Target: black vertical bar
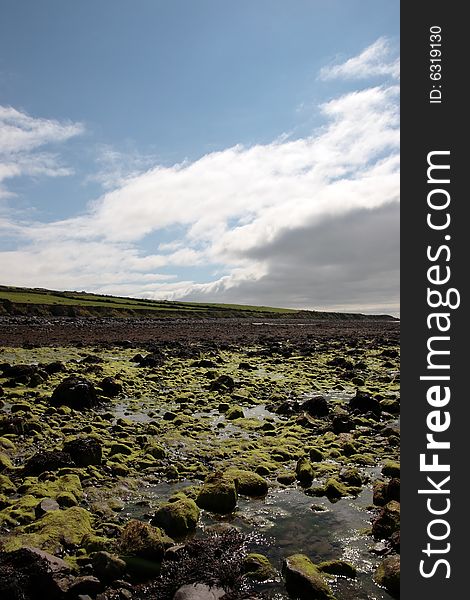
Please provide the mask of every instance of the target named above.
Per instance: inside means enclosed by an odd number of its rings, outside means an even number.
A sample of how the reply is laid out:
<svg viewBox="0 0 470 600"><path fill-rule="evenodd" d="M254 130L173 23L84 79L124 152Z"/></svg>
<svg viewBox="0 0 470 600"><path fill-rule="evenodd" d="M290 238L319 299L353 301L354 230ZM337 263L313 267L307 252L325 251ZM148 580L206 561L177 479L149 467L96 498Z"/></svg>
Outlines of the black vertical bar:
<svg viewBox="0 0 470 600"><path fill-rule="evenodd" d="M466 209L470 199L465 188L467 150L464 146L468 131L468 109L464 107L468 76L468 27L464 14L465 3L428 0L424 2L401 2L401 257L402 388L401 393L402 462L401 597L406 599L423 598L427 600L466 597L465 543L470 531L469 521L466 516L468 468L463 463L468 454L470 435L468 430L470 398L463 375L470 370L466 337L470 330L465 313L468 284L467 257L470 253L466 228ZM434 461L450 467L449 471L430 471L420 467L420 454L425 454L424 464ZM454 305L460 300L460 307L430 306L430 302L440 304L437 292L428 300L428 289L438 291ZM433 440L450 443L450 448L427 448L427 434L433 434ZM429 162L450 166L449 170L436 168L427 174ZM430 354L428 343L433 350L449 350L450 354ZM434 229L427 221L428 217L434 227L442 227L450 217L449 227ZM432 283L429 278L441 281L451 274L447 283ZM429 205L445 205L450 197L449 206L440 210ZM449 380L419 379L425 377L449 377ZM445 404L445 387L449 388L450 400ZM449 331L439 331L438 322L443 330L450 323ZM432 429L443 428L439 434ZM428 390L435 385L434 394Z"/></svg>

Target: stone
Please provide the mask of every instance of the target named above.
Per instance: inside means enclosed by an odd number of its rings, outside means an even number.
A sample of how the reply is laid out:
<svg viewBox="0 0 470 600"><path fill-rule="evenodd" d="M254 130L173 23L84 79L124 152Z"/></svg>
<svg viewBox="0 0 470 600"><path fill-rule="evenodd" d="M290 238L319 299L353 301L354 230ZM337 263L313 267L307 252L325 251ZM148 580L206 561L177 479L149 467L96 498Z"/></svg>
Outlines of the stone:
<svg viewBox="0 0 470 600"><path fill-rule="evenodd" d="M35 454L24 464L23 471L24 475L31 476L37 476L44 472L48 471L55 472L62 468L75 466L70 454L62 451L43 451Z"/></svg>
<svg viewBox="0 0 470 600"><path fill-rule="evenodd" d="M266 479L257 473L247 470L231 468L225 472L225 475L232 478L237 481L238 487L238 493L244 495L252 497L261 497L266 495L269 489L268 483Z"/></svg>
<svg viewBox="0 0 470 600"><path fill-rule="evenodd" d="M316 395L306 400L301 406L301 410L307 412L310 416L315 417L323 417L329 415L329 409L327 401L324 397L320 395Z"/></svg>
<svg viewBox="0 0 470 600"><path fill-rule="evenodd" d="M359 413L372 413L378 416L380 416L382 410L379 401L367 392L358 389L355 396L350 400L349 405L350 410L355 411Z"/></svg>
<svg viewBox="0 0 470 600"><path fill-rule="evenodd" d="M92 465L97 465L101 464L102 458L102 447L100 442L94 437L78 437L64 443L63 447L63 451L70 455L76 466L80 467L84 467Z"/></svg>
<svg viewBox="0 0 470 600"><path fill-rule="evenodd" d="M378 539L387 539L394 533L400 529L400 504L397 502L392 500L385 505L376 519L373 520L372 525L372 532L374 537Z"/></svg>
<svg viewBox="0 0 470 600"><path fill-rule="evenodd" d="M386 461L385 461L381 472L383 476L394 478L400 478L400 465L399 463L395 461L388 460Z"/></svg>
<svg viewBox="0 0 470 600"><path fill-rule="evenodd" d="M127 523L121 533L118 543L119 552L121 556L130 556L157 561L161 561L165 553L166 549L174 545L174 541L165 534L158 528L138 520L133 519Z"/></svg>
<svg viewBox="0 0 470 600"><path fill-rule="evenodd" d="M398 598L400 594L400 555L395 555L386 558L383 560L375 572L374 577L375 581L386 589L394 597Z"/></svg>
<svg viewBox="0 0 470 600"><path fill-rule="evenodd" d="M12 552L0 552L0 598L7 600L42 600L46 598L50 600L61 600L73 579L71 568L61 559L48 553L32 547L24 547Z"/></svg>
<svg viewBox="0 0 470 600"><path fill-rule="evenodd" d="M89 575L75 578L73 582L69 588L69 594L74 595L86 595L94 597L97 594L102 591L103 585L100 580L96 577Z"/></svg>
<svg viewBox="0 0 470 600"><path fill-rule="evenodd" d="M101 582L108 583L118 579L124 575L127 569L125 561L116 556L104 551L100 551L93 554L91 560L94 572Z"/></svg>
<svg viewBox="0 0 470 600"><path fill-rule="evenodd" d="M298 460L296 467L296 476L299 482L303 484L311 484L314 478L314 473L313 468L310 462L306 457L303 457Z"/></svg>
<svg viewBox="0 0 470 600"><path fill-rule="evenodd" d="M102 394L107 397L113 398L119 395L123 391L123 387L121 383L117 381L112 377L106 377L98 384L102 391Z"/></svg>
<svg viewBox="0 0 470 600"><path fill-rule="evenodd" d="M222 588L212 587L202 583L187 584L179 588L173 597L173 600L219 600L225 595L225 591Z"/></svg>
<svg viewBox="0 0 470 600"><path fill-rule="evenodd" d="M234 420L240 418L244 418L244 413L243 409L239 406L237 405L233 405L235 406L230 407L225 414L225 418L228 420Z"/></svg>
<svg viewBox="0 0 470 600"><path fill-rule="evenodd" d="M50 498L45 498L38 503L35 509L35 514L36 518L40 518L48 512L55 511L60 509L59 503L55 500Z"/></svg>
<svg viewBox="0 0 470 600"><path fill-rule="evenodd" d="M319 564L318 565L319 570L323 572L331 575L335 575L342 576L350 578L356 578L357 574L356 568L348 562L341 560L332 560L330 561L325 561Z"/></svg>
<svg viewBox="0 0 470 600"><path fill-rule="evenodd" d="M330 600L334 599L332 591L323 575L307 556L302 554L297 554L288 557L283 561L282 571L288 593L301 600Z"/></svg>
<svg viewBox="0 0 470 600"><path fill-rule="evenodd" d="M50 399L51 405L56 406L65 405L77 410L91 409L98 405L98 398L93 383L86 379L81 377L71 376L62 381L54 390Z"/></svg>
<svg viewBox="0 0 470 600"><path fill-rule="evenodd" d="M199 518L200 512L198 507L194 501L188 498L184 497L163 504L159 507L151 521L153 525L160 527L169 535L179 537L187 535L195 529Z"/></svg>
<svg viewBox="0 0 470 600"><path fill-rule="evenodd" d="M264 581L275 578L276 574L276 571L267 557L261 554L254 553L250 553L243 559L243 567L244 573L252 579L259 581Z"/></svg>
<svg viewBox="0 0 470 600"><path fill-rule="evenodd" d="M224 393L232 392L235 387L235 383L232 377L228 375L221 375L211 383L209 387L210 391L216 391Z"/></svg>
<svg viewBox="0 0 470 600"><path fill-rule="evenodd" d="M225 476L222 472L217 472L208 476L205 481L197 496L196 503L200 508L216 513L227 514L233 512L237 504L238 498L238 491L236 483L233 479Z"/></svg>
<svg viewBox="0 0 470 600"><path fill-rule="evenodd" d="M355 429L355 425L349 416L345 415L338 415L333 418L332 423L333 432L337 434L343 433L347 433L354 429Z"/></svg>

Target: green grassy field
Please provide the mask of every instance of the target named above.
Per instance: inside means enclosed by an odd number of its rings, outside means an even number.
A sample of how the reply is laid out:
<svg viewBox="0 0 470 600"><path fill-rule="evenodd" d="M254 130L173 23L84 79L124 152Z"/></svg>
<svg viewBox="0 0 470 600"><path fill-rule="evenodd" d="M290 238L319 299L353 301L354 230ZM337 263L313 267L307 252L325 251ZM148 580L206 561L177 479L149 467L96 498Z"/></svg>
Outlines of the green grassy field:
<svg viewBox="0 0 470 600"><path fill-rule="evenodd" d="M298 312L292 309L258 306L209 303L201 303L170 301L162 301L101 295L82 292L68 291L56 291L40 289L17 288L0 286L0 301L5 307L10 303L17 305L29 305L73 307L109 309L125 311L155 311L161 313L197 314L220 313L228 312L233 313L265 313L290 314Z"/></svg>

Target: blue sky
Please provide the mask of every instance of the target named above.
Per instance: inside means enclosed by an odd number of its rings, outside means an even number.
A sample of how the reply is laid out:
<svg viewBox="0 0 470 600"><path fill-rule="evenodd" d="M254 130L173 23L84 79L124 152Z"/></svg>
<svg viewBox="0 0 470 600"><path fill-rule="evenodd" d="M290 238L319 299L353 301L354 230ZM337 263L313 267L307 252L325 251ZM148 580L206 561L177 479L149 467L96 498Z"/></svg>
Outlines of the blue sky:
<svg viewBox="0 0 470 600"><path fill-rule="evenodd" d="M397 125L399 2L394 0L4 0L0 20L0 282L143 296L396 312L398 306ZM286 247L286 239L318 240L330 226L340 238L351 237L348 226L356 220L363 228L340 255L329 258L333 238L327 236L320 247L312 243L282 252L282 269L272 263L278 249ZM389 241L376 250L364 245L364 233L373 239L379 225L389 232ZM365 120L364 128L353 132L354 113ZM367 186L374 179L376 198L370 198ZM364 257L379 252L381 259L364 260ZM345 219L348 236L337 225ZM349 265L351 255L364 266ZM338 190L344 190L345 200L337 199Z"/></svg>

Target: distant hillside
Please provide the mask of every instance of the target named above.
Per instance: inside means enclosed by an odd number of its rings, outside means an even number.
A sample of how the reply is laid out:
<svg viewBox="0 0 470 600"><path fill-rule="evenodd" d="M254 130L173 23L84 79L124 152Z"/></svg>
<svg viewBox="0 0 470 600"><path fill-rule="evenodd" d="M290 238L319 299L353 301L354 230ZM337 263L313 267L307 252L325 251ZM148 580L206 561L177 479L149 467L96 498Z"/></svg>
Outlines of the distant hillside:
<svg viewBox="0 0 470 600"><path fill-rule="evenodd" d="M142 299L103 295L72 291L56 291L38 288L23 288L0 286L0 315L88 317L141 317L165 318L169 317L190 318L230 317L235 318L255 318L324 319L378 319L395 320L390 315L366 315L360 314L311 311L260 306L208 303L201 303Z"/></svg>

